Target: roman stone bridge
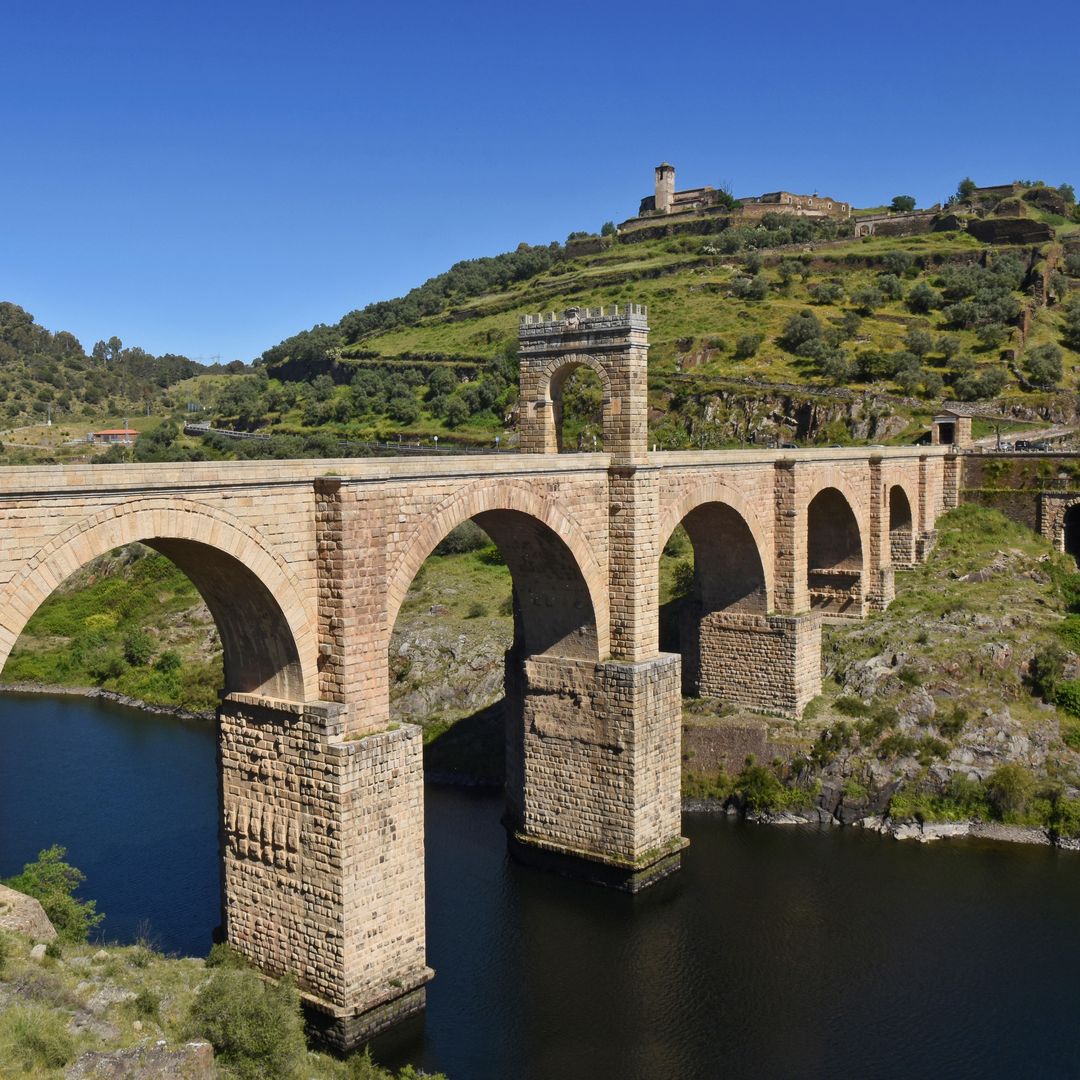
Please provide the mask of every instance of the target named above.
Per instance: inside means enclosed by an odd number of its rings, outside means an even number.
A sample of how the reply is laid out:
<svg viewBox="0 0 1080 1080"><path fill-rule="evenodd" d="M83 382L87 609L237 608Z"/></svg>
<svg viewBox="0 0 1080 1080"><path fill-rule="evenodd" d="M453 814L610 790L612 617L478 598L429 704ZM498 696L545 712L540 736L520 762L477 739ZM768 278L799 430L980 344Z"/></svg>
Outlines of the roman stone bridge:
<svg viewBox="0 0 1080 1080"><path fill-rule="evenodd" d="M646 444L646 315L628 307L526 319L521 326L521 453L477 457L9 468L0 471L0 663L37 607L79 567L119 546L140 540L166 555L191 577L216 619L223 645L226 683L219 715L225 922L229 941L270 975L293 972L330 1038L349 1045L420 1006L431 973L425 962L422 739L418 727L390 723L388 649L398 610L421 564L450 530L471 518L498 544L512 576L515 638L507 657L507 824L515 854L633 890L678 867L680 849L680 693L707 694L782 714L796 714L819 691L821 619L859 617L892 597L894 569L919 561L932 541L936 517L957 500L957 456L945 448L649 453ZM604 454L558 454L562 387L568 372L581 364L596 370L604 389ZM659 561L666 542L681 523L695 548L695 577L676 655L659 649Z"/></svg>

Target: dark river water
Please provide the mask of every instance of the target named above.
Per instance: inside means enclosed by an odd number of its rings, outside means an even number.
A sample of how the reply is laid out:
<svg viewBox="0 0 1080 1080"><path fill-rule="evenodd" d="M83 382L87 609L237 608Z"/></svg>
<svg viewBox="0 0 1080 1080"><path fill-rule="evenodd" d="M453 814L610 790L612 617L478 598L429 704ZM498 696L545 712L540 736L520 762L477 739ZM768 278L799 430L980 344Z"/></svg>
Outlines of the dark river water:
<svg viewBox="0 0 1080 1080"><path fill-rule="evenodd" d="M497 796L431 786L427 793L428 960L437 971L425 1015L377 1042L376 1057L395 1066L408 1061L460 1080L527 1077L548 1080L719 1077L1080 1077L1080 855L1020 846L963 841L914 846L850 830L751 826L708 815L686 815L683 830L692 841L682 873L638 897L627 897L521 868L507 861ZM76 699L0 697L0 876L14 873L42 847L59 841L88 876L84 890L106 914L105 936L126 941L142 931L167 951L204 954L219 915L214 732L209 728Z"/></svg>

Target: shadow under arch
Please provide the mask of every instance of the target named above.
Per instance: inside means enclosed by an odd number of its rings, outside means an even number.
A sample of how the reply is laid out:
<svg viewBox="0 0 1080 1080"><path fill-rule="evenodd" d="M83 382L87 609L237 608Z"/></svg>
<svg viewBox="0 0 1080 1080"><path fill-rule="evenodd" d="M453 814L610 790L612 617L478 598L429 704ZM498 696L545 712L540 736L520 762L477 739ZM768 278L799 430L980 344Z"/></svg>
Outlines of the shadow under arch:
<svg viewBox="0 0 1080 1080"><path fill-rule="evenodd" d="M836 487L825 487L816 493L807 506L807 585L811 607L827 614L861 617L864 592L864 550L858 518L846 495Z"/></svg>
<svg viewBox="0 0 1080 1080"><path fill-rule="evenodd" d="M890 559L896 568L906 568L915 563L915 554L913 520L911 501L903 486L896 484L889 489L888 500L889 543Z"/></svg>
<svg viewBox="0 0 1080 1080"><path fill-rule="evenodd" d="M693 552L693 572L691 580L674 580L675 596L660 609L660 646L663 651L678 652L682 658L682 679L684 695L740 696L740 690L720 673L728 659L724 654L732 643L732 633L742 628L746 616L762 618L770 611L770 581L762 551L760 527L728 502L720 499L697 502L677 521L666 523L665 547L679 524L684 527Z"/></svg>
<svg viewBox="0 0 1080 1080"><path fill-rule="evenodd" d="M6 659L31 615L60 584L82 566L118 547L140 541L170 559L187 575L209 608L222 641L226 692L258 694L281 700L304 701L318 684L313 662L305 665L305 657L314 657L314 632L306 617L296 583L255 532L216 510L183 500L141 500L76 523L39 550L0 592L0 665Z"/></svg>

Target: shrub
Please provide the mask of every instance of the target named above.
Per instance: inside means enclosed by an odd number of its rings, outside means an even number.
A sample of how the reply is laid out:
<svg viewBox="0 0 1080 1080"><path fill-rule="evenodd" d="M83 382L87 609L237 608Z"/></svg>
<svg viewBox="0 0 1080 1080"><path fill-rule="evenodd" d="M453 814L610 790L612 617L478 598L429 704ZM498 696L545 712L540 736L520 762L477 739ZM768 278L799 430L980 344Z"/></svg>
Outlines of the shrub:
<svg viewBox="0 0 1080 1080"><path fill-rule="evenodd" d="M264 982L255 971L222 968L199 990L191 1006L189 1024L191 1035L209 1040L220 1059L242 1080L281 1079L292 1077L307 1053L298 990L289 978L275 984Z"/></svg>
<svg viewBox="0 0 1080 1080"><path fill-rule="evenodd" d="M169 674L178 671L183 665L182 657L174 650L165 650L157 660L154 665L154 670L163 674Z"/></svg>
<svg viewBox="0 0 1080 1080"><path fill-rule="evenodd" d="M1055 688L1054 700L1056 704L1071 716L1080 718L1080 679L1059 681Z"/></svg>
<svg viewBox="0 0 1080 1080"><path fill-rule="evenodd" d="M735 786L743 798L747 809L753 811L769 811L777 808L784 803L784 788L776 776L766 767L748 762L737 778Z"/></svg>
<svg viewBox="0 0 1080 1080"><path fill-rule="evenodd" d="M998 323L988 323L978 327L977 335L981 344L987 349L1000 348L1008 338L1008 332L1006 328Z"/></svg>
<svg viewBox="0 0 1080 1080"><path fill-rule="evenodd" d="M474 601L467 610L466 617L471 619L485 617L488 613L488 607L483 603L478 601Z"/></svg>
<svg viewBox="0 0 1080 1080"><path fill-rule="evenodd" d="M865 315L870 314L883 303L883 295L878 289L871 286L863 286L852 293L851 300L856 310Z"/></svg>
<svg viewBox="0 0 1080 1080"><path fill-rule="evenodd" d="M442 556L480 550L490 545L491 541L487 534L471 520L467 520L453 529L435 548L433 554Z"/></svg>
<svg viewBox="0 0 1080 1080"><path fill-rule="evenodd" d="M1068 658L1065 652L1057 645L1050 645L1037 652L1029 663L1028 680L1034 692L1048 702L1052 702L1055 698L1057 686L1063 675L1065 664Z"/></svg>
<svg viewBox="0 0 1080 1080"><path fill-rule="evenodd" d="M477 558L486 565L493 566L501 566L505 565L505 560L501 551L497 545L493 544L489 544L477 553Z"/></svg>
<svg viewBox="0 0 1080 1080"><path fill-rule="evenodd" d="M939 733L946 738L954 738L959 735L969 718L967 711L959 705L955 705L949 714L938 718L936 724Z"/></svg>
<svg viewBox="0 0 1080 1080"><path fill-rule="evenodd" d="M3 972L10 949L10 942L7 936L0 930L0 973Z"/></svg>
<svg viewBox="0 0 1080 1080"><path fill-rule="evenodd" d="M1073 297L1064 307L1063 341L1066 346L1080 352L1080 297Z"/></svg>
<svg viewBox="0 0 1080 1080"><path fill-rule="evenodd" d="M858 698L853 696L842 696L835 701L834 707L837 711L847 716L854 717L861 717L868 716L871 711L870 707Z"/></svg>
<svg viewBox="0 0 1080 1080"><path fill-rule="evenodd" d="M143 987L130 1003L132 1011L141 1019L154 1021L158 1020L161 1001L160 997L147 987Z"/></svg>
<svg viewBox="0 0 1080 1080"><path fill-rule="evenodd" d="M1026 806L1034 788L1034 779L1031 773L1023 766L1013 761L997 766L986 782L986 792L992 808L1001 816L1021 813Z"/></svg>
<svg viewBox="0 0 1080 1080"><path fill-rule="evenodd" d="M816 284L809 287L808 294L813 303L821 305L829 305L838 303L844 296L844 290L841 284L829 281Z"/></svg>
<svg viewBox="0 0 1080 1080"><path fill-rule="evenodd" d="M733 355L735 359L749 359L755 355L764 339L764 335L757 333L746 333L741 335L737 338Z"/></svg>
<svg viewBox="0 0 1080 1080"><path fill-rule="evenodd" d="M86 941L90 933L104 920L104 915L96 913L95 901L77 901L73 895L85 878L82 872L63 861L67 849L57 844L41 852L36 862L24 865L22 873L4 882L10 887L38 899L62 941L77 943Z"/></svg>
<svg viewBox="0 0 1080 1080"><path fill-rule="evenodd" d="M123 646L125 660L133 667L145 666L154 655L155 647L154 641L146 631L140 628L132 631L125 637Z"/></svg>
<svg viewBox="0 0 1080 1080"><path fill-rule="evenodd" d="M75 1055L75 1045L65 1026L65 1019L42 1004L28 1003L8 1006L0 1016L0 1062L12 1069L12 1073L38 1074L42 1071L62 1069Z"/></svg>
<svg viewBox="0 0 1080 1080"><path fill-rule="evenodd" d="M877 284L877 288L884 298L891 301L894 301L902 299L904 291L903 285L900 279L894 274L889 273L880 275Z"/></svg>

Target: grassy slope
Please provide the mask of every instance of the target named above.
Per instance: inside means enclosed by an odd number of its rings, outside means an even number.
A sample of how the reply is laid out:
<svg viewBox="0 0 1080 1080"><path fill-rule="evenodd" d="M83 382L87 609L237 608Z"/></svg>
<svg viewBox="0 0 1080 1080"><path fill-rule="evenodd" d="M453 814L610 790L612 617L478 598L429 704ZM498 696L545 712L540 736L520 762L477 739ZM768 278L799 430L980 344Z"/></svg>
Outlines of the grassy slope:
<svg viewBox="0 0 1080 1080"><path fill-rule="evenodd" d="M29 959L30 941L20 935L0 933L8 953L6 963L0 963L0 1076L29 1076L59 1080L78 1055L87 1051L111 1051L165 1039L172 1048L200 1035L188 1016L195 994L210 974L202 959L167 957L141 944L132 947L64 944L60 957L47 957L40 963ZM357 1053L343 1060L320 1053L308 1053L298 1074L312 1080L392 1080L393 1075ZM240 1075L218 1062L218 1075L224 1080ZM417 1076L408 1068L399 1075Z"/></svg>

